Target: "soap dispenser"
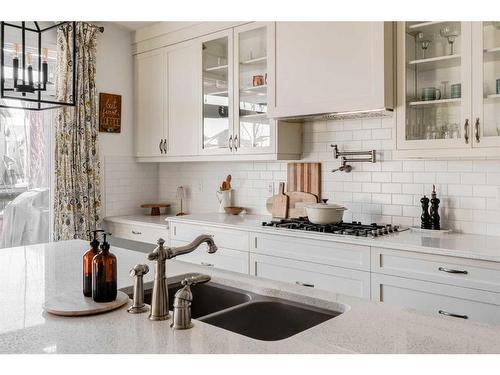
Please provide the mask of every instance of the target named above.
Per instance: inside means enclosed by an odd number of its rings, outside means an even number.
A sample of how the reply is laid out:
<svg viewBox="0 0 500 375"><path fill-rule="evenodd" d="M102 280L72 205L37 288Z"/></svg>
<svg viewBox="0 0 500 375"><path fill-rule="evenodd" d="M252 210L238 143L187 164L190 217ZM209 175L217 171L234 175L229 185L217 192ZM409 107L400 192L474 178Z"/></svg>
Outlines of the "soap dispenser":
<svg viewBox="0 0 500 375"><path fill-rule="evenodd" d="M111 234L104 232L102 245L100 246L101 250L98 254L94 256L92 263L92 272L93 276L92 289L92 297L95 302L110 302L116 299L117 293L117 263L116 256L109 251L110 245L106 240L106 236Z"/></svg>
<svg viewBox="0 0 500 375"><path fill-rule="evenodd" d="M92 297L92 261L95 255L99 254L99 246L100 242L97 239L97 233L105 231L101 230L94 230L88 232L93 234L93 238L90 244L90 248L83 256L83 292L84 296L88 297Z"/></svg>

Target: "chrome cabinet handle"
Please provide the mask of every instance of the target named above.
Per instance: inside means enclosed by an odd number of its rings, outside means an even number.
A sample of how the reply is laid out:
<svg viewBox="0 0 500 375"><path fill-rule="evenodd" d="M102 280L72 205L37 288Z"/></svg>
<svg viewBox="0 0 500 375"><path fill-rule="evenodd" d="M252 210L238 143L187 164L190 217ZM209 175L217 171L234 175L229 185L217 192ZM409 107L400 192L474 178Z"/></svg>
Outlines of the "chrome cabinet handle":
<svg viewBox="0 0 500 375"><path fill-rule="evenodd" d="M466 119L464 126L464 133L465 143L468 144L469 142L469 119Z"/></svg>
<svg viewBox="0 0 500 375"><path fill-rule="evenodd" d="M234 140L234 147L236 152L238 148L239 147L238 144L238 137L239 136L235 135Z"/></svg>
<svg viewBox="0 0 500 375"><path fill-rule="evenodd" d="M167 139L164 139L163 142L163 150L165 154L166 154L168 150L167 149L167 145L168 147L167 143Z"/></svg>
<svg viewBox="0 0 500 375"><path fill-rule="evenodd" d="M230 151L232 151L233 145L233 143L232 134L229 138L228 144L229 146Z"/></svg>
<svg viewBox="0 0 500 375"><path fill-rule="evenodd" d="M306 287L314 288L315 287L314 284L305 283L298 281L294 282L298 285Z"/></svg>
<svg viewBox="0 0 500 375"><path fill-rule="evenodd" d="M159 149L161 154L163 154L163 149L162 147L163 143L163 139L161 139L159 145Z"/></svg>
<svg viewBox="0 0 500 375"><path fill-rule="evenodd" d="M138 231L132 230L131 233L137 235L139 235L143 233Z"/></svg>
<svg viewBox="0 0 500 375"><path fill-rule="evenodd" d="M464 319L468 319L468 316L466 315L462 315L448 312L443 310L439 310L438 312L439 314L451 317Z"/></svg>
<svg viewBox="0 0 500 375"><path fill-rule="evenodd" d="M444 268L445 267L439 267L438 270L444 272L454 274L464 274L464 275L468 274L468 271L464 270L460 270Z"/></svg>
<svg viewBox="0 0 500 375"><path fill-rule="evenodd" d="M214 264L204 262L200 262L201 265L204 266L210 267L214 267Z"/></svg>
<svg viewBox="0 0 500 375"><path fill-rule="evenodd" d="M480 119L478 118L476 118L475 127L475 134L476 142L479 143L480 141L480 135L479 131Z"/></svg>

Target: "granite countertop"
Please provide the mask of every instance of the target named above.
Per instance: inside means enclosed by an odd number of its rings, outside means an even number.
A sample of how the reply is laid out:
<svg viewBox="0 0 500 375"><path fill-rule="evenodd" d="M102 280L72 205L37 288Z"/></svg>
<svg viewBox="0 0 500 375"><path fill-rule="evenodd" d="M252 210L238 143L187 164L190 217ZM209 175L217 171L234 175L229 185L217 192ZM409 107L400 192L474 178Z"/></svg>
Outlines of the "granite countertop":
<svg viewBox="0 0 500 375"><path fill-rule="evenodd" d="M170 217L165 220L172 222L180 222L237 229L244 229L254 232L285 235L295 237L323 240L402 250L483 260L500 262L500 236L493 236L469 234L415 231L411 229L390 235L374 238L357 237L341 235L310 232L262 226L262 222L271 220L271 216L249 215L231 215L216 213L206 213L204 214L196 214L179 217Z"/></svg>
<svg viewBox="0 0 500 375"><path fill-rule="evenodd" d="M85 241L75 240L55 243L4 249L0 249L0 280L3 302L0 306L0 353L356 353L500 353L500 327L427 314L404 308L366 301L329 292L217 270L209 269L175 260L166 262L168 277L193 272L209 272L214 282L266 295L275 296L334 310L346 310L343 314L285 340L267 342L251 339L195 320L193 329L173 332L169 327L170 321L155 322L147 320L147 314L128 315L125 306L109 313L85 317L60 317L44 313L41 306L44 300L60 293L81 288L81 256L88 247ZM111 248L118 260L118 287L122 288L133 283L127 271L136 263L149 263L143 253L117 248ZM151 280L154 273L153 269L144 279Z"/></svg>
<svg viewBox="0 0 500 375"><path fill-rule="evenodd" d="M157 216L145 215L127 215L125 216L109 216L104 218L105 221L116 222L114 223L147 225L152 226L164 228L167 226L166 219L173 215L161 215Z"/></svg>

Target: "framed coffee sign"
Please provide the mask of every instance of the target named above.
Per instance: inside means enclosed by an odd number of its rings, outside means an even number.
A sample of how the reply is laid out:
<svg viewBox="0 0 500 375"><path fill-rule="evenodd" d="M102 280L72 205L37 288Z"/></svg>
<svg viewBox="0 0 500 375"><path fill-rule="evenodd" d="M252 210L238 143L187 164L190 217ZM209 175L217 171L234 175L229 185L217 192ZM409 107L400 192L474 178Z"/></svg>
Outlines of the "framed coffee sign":
<svg viewBox="0 0 500 375"><path fill-rule="evenodd" d="M121 95L110 94L108 93L99 93L99 132L120 133L121 129Z"/></svg>

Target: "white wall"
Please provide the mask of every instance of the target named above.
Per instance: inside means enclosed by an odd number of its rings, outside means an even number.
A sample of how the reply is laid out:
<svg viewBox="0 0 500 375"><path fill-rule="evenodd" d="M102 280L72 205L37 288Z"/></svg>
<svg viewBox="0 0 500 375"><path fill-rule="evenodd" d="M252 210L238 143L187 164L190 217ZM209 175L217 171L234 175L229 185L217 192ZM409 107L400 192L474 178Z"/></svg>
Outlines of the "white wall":
<svg viewBox="0 0 500 375"><path fill-rule="evenodd" d="M96 80L98 93L103 92L122 95L122 112L121 133L108 133L100 132L99 136L102 177L102 194L104 205L103 215L108 216L130 214L143 212L139 204L157 200L158 194L158 169L156 164L145 165L136 163L133 156L134 152L133 73L133 60L131 47L132 35L130 31L108 22L99 24L105 27L104 33L98 36L97 55L97 75Z"/></svg>
<svg viewBox="0 0 500 375"><path fill-rule="evenodd" d="M423 194L430 195L435 182L441 203L442 227L450 227L463 232L500 235L500 160L477 159L473 160L449 160L403 161L392 159L392 152L395 148L395 116L394 118L344 121L318 121L304 125L303 161L317 161L322 163L322 197L347 205L346 220L357 220L368 223L379 222L406 225L420 225L420 199ZM249 208L251 212L266 214L265 203L269 196L268 185L286 180L286 163L244 162L221 163L206 162L202 163L162 163L159 168L160 200L176 203L175 192L176 185L185 185L189 190L188 212L204 212L217 210L215 192L221 180L228 174L233 174L234 204ZM365 150L376 149L379 161L375 164L354 164L352 173L330 172L340 164L332 158L330 143L337 143L341 150Z"/></svg>

